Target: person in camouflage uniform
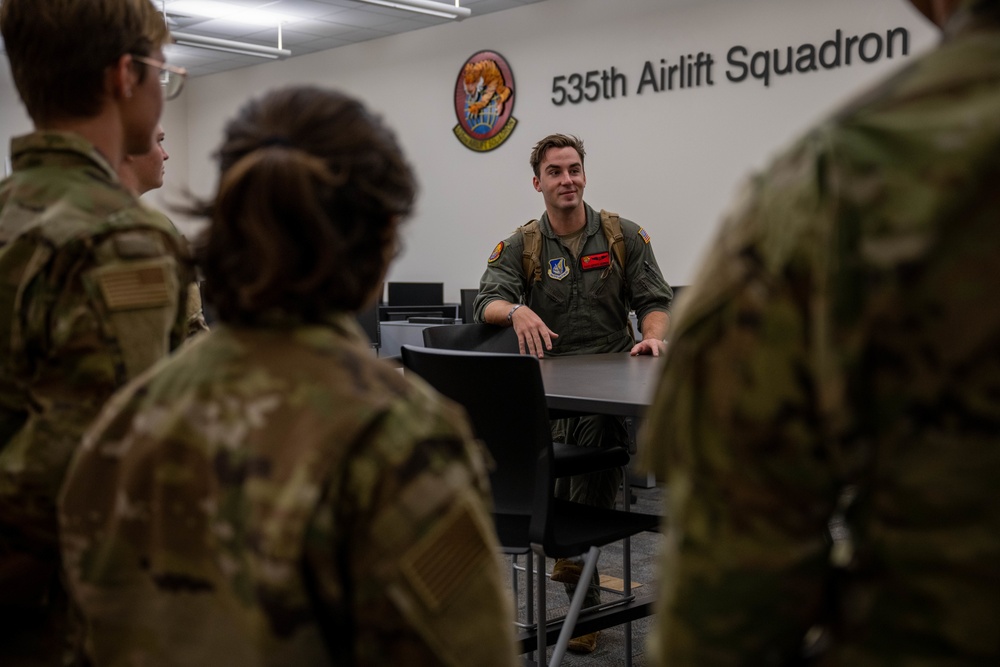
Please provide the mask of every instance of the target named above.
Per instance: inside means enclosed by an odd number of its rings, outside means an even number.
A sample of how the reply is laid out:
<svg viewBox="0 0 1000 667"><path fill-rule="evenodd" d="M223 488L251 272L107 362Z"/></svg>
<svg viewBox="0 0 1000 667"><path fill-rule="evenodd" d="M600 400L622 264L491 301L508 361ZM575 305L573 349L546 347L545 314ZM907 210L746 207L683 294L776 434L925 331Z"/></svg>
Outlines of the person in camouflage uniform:
<svg viewBox="0 0 1000 667"><path fill-rule="evenodd" d="M815 128L748 185L678 309L663 376L642 443L650 465L668 484L672 539L665 555L653 665L1000 665L1000 342L1000 186L1000 0L914 3L945 27L944 42Z"/></svg>
<svg viewBox="0 0 1000 667"><path fill-rule="evenodd" d="M150 191L163 186L164 170L164 163L170 158L163 146L165 135L163 128L158 124L154 130L150 149L141 154L126 155L118 169L118 175L122 185L136 196L140 197ZM188 284L186 303L188 337L209 330L205 319L200 291L197 281ZM172 221L154 208L152 214L162 217L163 224L177 230Z"/></svg>
<svg viewBox="0 0 1000 667"><path fill-rule="evenodd" d="M602 215L582 200L586 184L584 143L573 135L553 134L535 143L529 161L533 171L533 187L542 194L546 210L537 223L540 236L538 281L526 275L522 257L526 243L521 229L497 245L488 260L474 305L476 321L515 328L521 352L541 357L617 352L658 356L664 349L673 292L661 274L647 232L630 220L620 219L625 259L622 267L603 232ZM553 439L583 447L629 447L628 429L623 418L604 415L588 415L552 421ZM614 507L623 474L619 468L557 480L556 497L599 507ZM571 598L583 569L581 559L557 559L550 578L566 584L566 592ZM596 650L598 632L571 639L568 649L579 654ZM590 607L600 604L599 575L595 570L584 605ZM629 310L635 308L643 340L635 342L628 318Z"/></svg>
<svg viewBox="0 0 1000 667"><path fill-rule="evenodd" d="M15 83L37 131L12 140L12 175L0 184L0 607L0 665L62 664L68 621L65 594L59 583L56 500L66 466L84 431L113 391L160 359L185 338L184 292L194 275L179 236L141 205L119 182L115 170L126 154L146 151L164 103L157 70L138 58L160 61L168 33L162 17L147 0L5 0L0 7L0 24Z"/></svg>
<svg viewBox="0 0 1000 667"><path fill-rule="evenodd" d="M59 509L66 578L86 624L86 659L97 665L514 665L513 611L501 577L498 542L492 524L487 466L461 410L421 382L374 358L353 314L372 301L397 247L397 224L410 212L415 194L414 179L392 134L358 102L334 91L291 86L248 103L228 125L221 150L218 194L204 209L212 221L199 250L208 300L216 305L220 324L115 396L87 434L67 478Z"/></svg>

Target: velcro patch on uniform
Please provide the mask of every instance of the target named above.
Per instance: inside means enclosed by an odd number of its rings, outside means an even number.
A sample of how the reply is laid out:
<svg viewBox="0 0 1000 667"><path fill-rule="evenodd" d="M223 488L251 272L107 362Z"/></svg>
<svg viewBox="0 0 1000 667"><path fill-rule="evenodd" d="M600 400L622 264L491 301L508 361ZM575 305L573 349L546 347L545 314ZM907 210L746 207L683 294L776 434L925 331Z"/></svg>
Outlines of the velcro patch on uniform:
<svg viewBox="0 0 1000 667"><path fill-rule="evenodd" d="M497 245L489 257L488 263L492 264L500 258L505 247L504 241L500 241Z"/></svg>
<svg viewBox="0 0 1000 667"><path fill-rule="evenodd" d="M651 240L649 235L641 226L638 231L639 236L641 237L646 244L649 244Z"/></svg>
<svg viewBox="0 0 1000 667"><path fill-rule="evenodd" d="M610 252L602 252L581 257L580 262L581 270L586 271L596 269L605 268L611 265Z"/></svg>
<svg viewBox="0 0 1000 667"><path fill-rule="evenodd" d="M163 255L165 250L162 240L155 234L145 231L131 231L116 234L114 238L114 244L119 256L123 258L151 258Z"/></svg>
<svg viewBox="0 0 1000 667"><path fill-rule="evenodd" d="M492 556L487 546L489 542L484 538L483 527L467 502L462 502L433 529L405 553L400 563L401 572L430 610L437 611L447 604L452 597L465 586L467 581L481 566L484 561Z"/></svg>
<svg viewBox="0 0 1000 667"><path fill-rule="evenodd" d="M171 299L168 285L167 266L148 265L142 266L134 266L126 265L120 268L110 268L100 272L97 279L103 297L109 310L120 310L157 307L169 303Z"/></svg>

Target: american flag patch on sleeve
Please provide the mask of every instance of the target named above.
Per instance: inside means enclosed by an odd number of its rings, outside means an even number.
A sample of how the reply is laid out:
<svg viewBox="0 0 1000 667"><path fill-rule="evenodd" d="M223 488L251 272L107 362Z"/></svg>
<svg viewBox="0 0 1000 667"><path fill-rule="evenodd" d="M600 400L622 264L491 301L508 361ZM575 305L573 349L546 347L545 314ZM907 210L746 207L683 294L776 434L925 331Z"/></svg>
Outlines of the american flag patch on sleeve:
<svg viewBox="0 0 1000 667"><path fill-rule="evenodd" d="M649 244L651 240L650 237L644 228L640 227L638 231L639 236L641 237L646 244Z"/></svg>

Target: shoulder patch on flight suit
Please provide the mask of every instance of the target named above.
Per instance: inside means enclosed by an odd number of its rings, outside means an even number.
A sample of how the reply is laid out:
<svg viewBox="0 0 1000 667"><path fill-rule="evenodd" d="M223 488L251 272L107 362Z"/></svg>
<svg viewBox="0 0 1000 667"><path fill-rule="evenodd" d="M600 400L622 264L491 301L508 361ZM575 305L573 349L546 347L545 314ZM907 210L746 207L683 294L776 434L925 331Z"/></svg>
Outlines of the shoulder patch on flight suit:
<svg viewBox="0 0 1000 667"><path fill-rule="evenodd" d="M168 267L163 261L130 263L122 266L103 267L95 271L95 276L108 309L112 311L163 306L172 300L169 286Z"/></svg>
<svg viewBox="0 0 1000 667"><path fill-rule="evenodd" d="M435 527L404 554L400 562L401 571L413 588L429 609L436 611L442 608L466 583L467 578L479 568L484 560L493 557L485 545L490 544L484 535L484 526L470 508L468 498L461 502Z"/></svg>
<svg viewBox="0 0 1000 667"><path fill-rule="evenodd" d="M643 240L646 244L650 244L651 239L648 233L641 226L638 230L638 234Z"/></svg>
<svg viewBox="0 0 1000 667"><path fill-rule="evenodd" d="M505 247L504 241L500 241L497 245L492 252L488 259L488 263L492 264L500 258Z"/></svg>

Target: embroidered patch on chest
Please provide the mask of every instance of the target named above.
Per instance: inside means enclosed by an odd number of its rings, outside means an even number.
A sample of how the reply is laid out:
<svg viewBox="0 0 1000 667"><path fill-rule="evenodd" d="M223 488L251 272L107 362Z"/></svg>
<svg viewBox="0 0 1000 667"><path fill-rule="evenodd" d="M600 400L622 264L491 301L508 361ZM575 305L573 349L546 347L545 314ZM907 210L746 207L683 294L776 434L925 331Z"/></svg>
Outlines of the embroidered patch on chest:
<svg viewBox="0 0 1000 667"><path fill-rule="evenodd" d="M492 264L500 258L505 247L504 241L500 241L496 246L492 252L488 259L488 263Z"/></svg>
<svg viewBox="0 0 1000 667"><path fill-rule="evenodd" d="M565 259L561 257L559 258L548 260L549 267L547 273L550 278L557 280L562 280L571 274Z"/></svg>
<svg viewBox="0 0 1000 667"><path fill-rule="evenodd" d="M581 270L585 271L609 267L611 265L610 252L603 252L584 256L580 258L580 264Z"/></svg>

